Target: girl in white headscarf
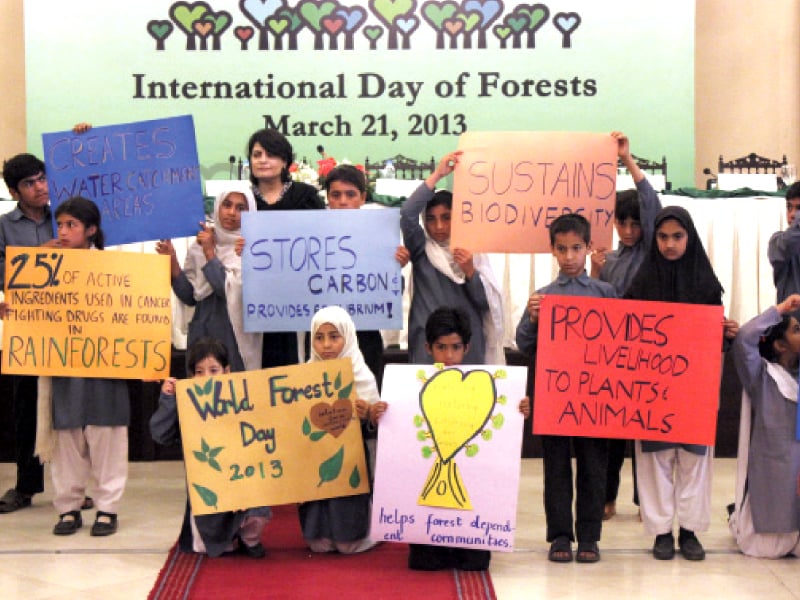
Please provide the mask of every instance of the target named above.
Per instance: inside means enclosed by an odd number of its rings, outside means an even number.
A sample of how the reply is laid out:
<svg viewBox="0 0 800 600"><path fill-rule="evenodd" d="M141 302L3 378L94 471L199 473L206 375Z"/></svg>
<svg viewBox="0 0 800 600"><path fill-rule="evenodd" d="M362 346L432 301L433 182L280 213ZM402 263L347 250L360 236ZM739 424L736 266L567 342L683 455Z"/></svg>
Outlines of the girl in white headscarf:
<svg viewBox="0 0 800 600"><path fill-rule="evenodd" d="M337 551L344 554L361 552L371 548L376 544L368 539L371 501L370 493L308 502L299 505L299 514L303 536L313 552L328 552ZM375 424L375 409L380 407L385 411L385 403L380 401L374 375L367 366L357 342L355 325L347 312L339 306L328 306L318 311L312 319L311 334L311 357L309 362L346 358L352 361L356 399L355 404L356 412L364 426L368 421Z"/></svg>
<svg viewBox="0 0 800 600"><path fill-rule="evenodd" d="M261 369L262 334L258 333L245 333L243 323L241 257L235 253L236 242L241 236L241 212L257 210L252 192L238 190L224 192L218 195L214 203L213 226L202 222L195 242L188 249L183 271L179 267L174 248L169 240L162 240L156 244L157 253L171 255L171 269L172 287L175 294L186 306L194 309L188 327L187 346L203 337L213 337L223 342L230 353L231 371L236 371Z"/></svg>

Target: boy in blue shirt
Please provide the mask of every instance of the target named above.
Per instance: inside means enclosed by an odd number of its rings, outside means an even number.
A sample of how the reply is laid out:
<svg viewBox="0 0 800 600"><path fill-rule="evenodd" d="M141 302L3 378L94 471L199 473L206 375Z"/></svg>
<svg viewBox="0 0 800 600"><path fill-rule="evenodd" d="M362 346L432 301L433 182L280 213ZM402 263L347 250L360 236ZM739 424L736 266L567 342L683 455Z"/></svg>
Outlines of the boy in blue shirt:
<svg viewBox="0 0 800 600"><path fill-rule="evenodd" d="M605 493L608 446L606 439L598 438L542 435L544 466L544 498L547 527L547 541L551 544L548 557L552 562L569 562L573 560L572 541L577 538L577 562L597 562L600 558L598 543L601 532ZM586 271L586 259L591 247L591 231L589 222L581 214L564 214L553 221L550 227L551 248L560 268L558 276L553 282L531 295L516 331L516 339L519 350L527 355L535 355L538 339L538 324L541 301L546 294L610 298L617 298L617 293L611 284L590 278ZM577 464L577 475L575 483L577 490L575 521L572 514L573 484L570 446L574 447Z"/></svg>

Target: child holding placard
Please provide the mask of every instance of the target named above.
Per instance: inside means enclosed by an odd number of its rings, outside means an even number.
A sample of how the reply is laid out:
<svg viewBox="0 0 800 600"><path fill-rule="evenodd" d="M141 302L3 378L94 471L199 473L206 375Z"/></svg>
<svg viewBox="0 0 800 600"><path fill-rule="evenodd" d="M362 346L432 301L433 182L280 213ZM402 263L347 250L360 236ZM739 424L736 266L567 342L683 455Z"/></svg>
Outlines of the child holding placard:
<svg viewBox="0 0 800 600"><path fill-rule="evenodd" d="M631 154L629 139L621 132L615 131L610 134L617 142L618 156L631 175L636 188L617 192L615 206L615 226L619 239L618 249L609 252L605 247L596 248L591 255L591 276L614 285L619 297L625 292L648 250L653 236L654 220L661 207L660 199ZM606 521L616 515L616 502L620 481L620 472L623 464L627 440L611 439L609 445L605 504L603 517ZM638 504L635 488L635 461L633 465L634 481L634 503Z"/></svg>
<svg viewBox="0 0 800 600"><path fill-rule="evenodd" d="M343 164L335 167L325 177L325 184L326 196L329 208L334 209L360 209L367 200L367 184L365 174L354 165ZM374 374L380 390L380 379L383 372L383 340L379 330L363 330L356 332L359 347L370 370ZM406 265L410 259L408 251L404 246L400 246L395 253L395 257L402 267Z"/></svg>
<svg viewBox="0 0 800 600"><path fill-rule="evenodd" d="M60 518L53 531L54 535L71 535L82 527L81 509L90 477L96 482L94 498L98 511L90 533L94 536L107 536L116 532L118 525L117 512L127 479L128 431L130 412L127 382L123 380L74 377L39 377L40 424L37 433L37 453L44 461L51 452L46 436L50 427L42 421L51 415L55 437L52 453L52 479L55 492L53 502ZM103 250L104 242L100 211L95 203L83 197L74 197L59 205L55 212L59 247L64 248Z"/></svg>
<svg viewBox="0 0 800 600"><path fill-rule="evenodd" d="M368 538L371 500L369 493L306 502L299 505L299 515L303 536L313 552L330 552L337 551L343 554L359 553L370 549L376 544ZM354 403L359 420L366 425L372 406L381 405L375 378L367 366L358 345L354 324L347 311L337 306L328 306L317 311L311 321L311 344L312 354L309 362L349 357L352 362L356 399Z"/></svg>
<svg viewBox="0 0 800 600"><path fill-rule="evenodd" d="M596 562L601 558L598 544L601 535L608 450L607 440L598 438L542 435L544 471L544 498L547 527L547 541L551 543L547 559L556 562L569 562L573 561L572 542L576 536L578 542L576 561L584 563ZM589 222L580 214L565 214L555 219L550 226L549 234L552 250L560 269L557 279L529 297L527 307L517 327L516 340L521 352L532 355L537 351L539 314L542 298L548 294L609 298L617 298L613 285L589 277L585 270L586 258L591 248L591 230ZM577 489L575 522L572 514L573 488L571 448L574 448L578 474L574 484Z"/></svg>
<svg viewBox="0 0 800 600"><path fill-rule="evenodd" d="M780 303L743 325L733 345L734 360L745 391L742 400L736 492L736 499L729 521L729 526L741 551L751 557L779 558L791 554L800 557L800 450L798 414L798 358L800 354L800 324L794 315L800 308L800 295L792 294Z"/></svg>
<svg viewBox="0 0 800 600"><path fill-rule="evenodd" d="M679 527L679 549L686 560L704 560L705 552L694 532L706 530L710 523L712 448L694 444L679 444L636 440L637 485L642 519L647 531L656 536L652 550L654 558L661 560L673 559L675 553L673 530L673 522L677 516ZM712 305L721 305L723 289L716 276L688 211L679 206L669 206L658 213L655 220L655 235L649 251L625 294L625 298ZM733 340L738 330L737 322L725 319L721 325L725 338Z"/></svg>
<svg viewBox="0 0 800 600"><path fill-rule="evenodd" d="M434 363L449 367L461 365L469 349L472 332L469 315L463 309L451 307L439 307L433 311L427 320L425 330L426 342L425 346ZM489 568L491 552L487 550L422 544L410 544L408 564L410 569L427 571L454 568L470 571L485 570ZM371 409L370 420L377 423L388 407L379 403ZM521 400L518 407L521 414L526 418L530 415L530 403L527 397Z"/></svg>
<svg viewBox="0 0 800 600"><path fill-rule="evenodd" d="M474 254L465 248L450 248L452 193L445 190L435 191L436 184L454 171L457 166L461 152L456 151L445 155L434 170L406 201L401 209L401 228L405 245L409 252L413 267L412 276L412 299L409 314L408 336L409 363L424 364L431 360L425 349L425 324L429 316L437 307L447 305L461 308L469 315L473 334L469 352L465 358L466 364L505 364L503 345L504 326L503 321L502 294L493 274L487 254ZM419 223L422 213L424 226Z"/></svg>
<svg viewBox="0 0 800 600"><path fill-rule="evenodd" d="M261 534L271 515L271 509L267 507L252 508L244 511L229 511L206 515L192 516L188 500L179 540L179 546L182 551L204 553L214 558L228 552L235 551L253 558L263 558L266 553L261 541ZM187 351L188 372L189 376L206 378L231 372L228 350L221 341L207 336L195 341ZM152 416L149 423L151 435L157 443L166 445L180 442L180 432L175 391L176 378L168 378L163 383L159 400L159 407Z"/></svg>
<svg viewBox="0 0 800 600"><path fill-rule="evenodd" d="M209 336L219 340L229 349L232 370L236 372L261 369L262 334L245 332L243 321L241 255L235 251L237 243L241 238L241 216L243 212L252 212L256 210L255 198L249 191L227 191L218 195L214 202L213 226L201 223L195 242L188 249L183 270L179 266L174 247L170 240L162 240L156 243L156 252L171 257L171 277L173 292L186 307L193 308L193 314L188 326L187 344L191 346L198 339Z"/></svg>

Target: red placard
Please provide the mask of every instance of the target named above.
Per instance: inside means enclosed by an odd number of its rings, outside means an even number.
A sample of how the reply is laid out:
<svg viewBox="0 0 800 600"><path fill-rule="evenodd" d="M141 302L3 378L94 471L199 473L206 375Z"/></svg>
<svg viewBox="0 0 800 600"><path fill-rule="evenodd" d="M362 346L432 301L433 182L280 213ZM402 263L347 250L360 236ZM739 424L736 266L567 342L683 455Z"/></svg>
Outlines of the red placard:
<svg viewBox="0 0 800 600"><path fill-rule="evenodd" d="M539 320L533 419L533 433L540 434L635 439L713 445L715 440L721 365L723 307L689 304L548 295L542 301Z"/></svg>

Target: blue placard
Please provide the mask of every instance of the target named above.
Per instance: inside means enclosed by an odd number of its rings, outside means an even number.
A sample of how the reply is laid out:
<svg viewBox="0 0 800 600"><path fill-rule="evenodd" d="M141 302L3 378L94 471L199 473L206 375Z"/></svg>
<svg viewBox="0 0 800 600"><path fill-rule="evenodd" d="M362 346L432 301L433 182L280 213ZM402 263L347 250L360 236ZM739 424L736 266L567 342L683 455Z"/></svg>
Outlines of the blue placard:
<svg viewBox="0 0 800 600"><path fill-rule="evenodd" d="M242 232L246 243L242 254L243 278L244 325L246 331L309 331L312 315L325 305L339 305L349 312L357 328L366 330L402 328L402 283L400 267L394 256L400 242L399 209L387 209L275 211L242 214Z"/></svg>
<svg viewBox="0 0 800 600"><path fill-rule="evenodd" d="M81 196L91 199L99 206L107 245L112 245L195 235L198 230L198 223L205 220L200 171L192 116L169 118L93 128L81 135L69 131L42 134L51 206L55 210L58 205L73 196Z"/></svg>

